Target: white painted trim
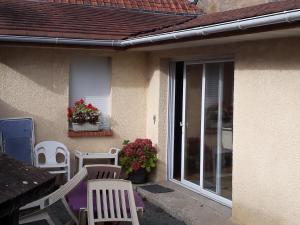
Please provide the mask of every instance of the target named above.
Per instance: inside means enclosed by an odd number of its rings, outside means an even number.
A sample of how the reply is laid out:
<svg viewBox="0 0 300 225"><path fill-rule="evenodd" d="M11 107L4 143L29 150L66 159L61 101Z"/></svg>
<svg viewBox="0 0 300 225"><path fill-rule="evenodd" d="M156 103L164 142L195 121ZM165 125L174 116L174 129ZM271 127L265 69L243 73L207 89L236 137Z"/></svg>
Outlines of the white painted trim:
<svg viewBox="0 0 300 225"><path fill-rule="evenodd" d="M205 131L205 105L206 87L206 68L205 64L203 64L202 87L202 93L201 112L201 136L200 155L200 188L203 189L204 185L203 179L204 175L204 147L205 141L204 143Z"/></svg>
<svg viewBox="0 0 300 225"><path fill-rule="evenodd" d="M185 149L186 143L185 139L186 135L186 68L187 64L188 63L184 62L183 80L183 92L182 115L182 119L181 123L182 129L182 135L181 152L181 182L185 181L184 177L185 159Z"/></svg>
<svg viewBox="0 0 300 225"><path fill-rule="evenodd" d="M173 178L173 172L174 164L173 166L174 158L174 128L175 108L175 99L176 81L175 77L176 73L176 62L171 62L170 64L169 71L168 88L169 86L168 95L168 127L167 132L168 130L167 138L168 136L167 145L167 175L167 179L169 179Z"/></svg>
<svg viewBox="0 0 300 225"><path fill-rule="evenodd" d="M221 166L222 142L222 125L223 105L223 91L224 67L224 63L220 63L219 66L219 74L218 93L218 116L217 135L217 155L216 174L216 194L219 195L221 194Z"/></svg>

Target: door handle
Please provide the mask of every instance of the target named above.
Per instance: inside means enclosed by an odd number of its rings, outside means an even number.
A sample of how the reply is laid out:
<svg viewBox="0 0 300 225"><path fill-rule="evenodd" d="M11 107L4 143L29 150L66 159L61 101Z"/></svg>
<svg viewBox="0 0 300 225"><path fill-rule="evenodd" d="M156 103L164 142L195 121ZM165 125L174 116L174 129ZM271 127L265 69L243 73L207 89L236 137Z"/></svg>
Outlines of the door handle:
<svg viewBox="0 0 300 225"><path fill-rule="evenodd" d="M3 136L2 132L0 132L0 152L4 152L4 143Z"/></svg>
<svg viewBox="0 0 300 225"><path fill-rule="evenodd" d="M180 126L183 127L188 127L188 123L180 122Z"/></svg>

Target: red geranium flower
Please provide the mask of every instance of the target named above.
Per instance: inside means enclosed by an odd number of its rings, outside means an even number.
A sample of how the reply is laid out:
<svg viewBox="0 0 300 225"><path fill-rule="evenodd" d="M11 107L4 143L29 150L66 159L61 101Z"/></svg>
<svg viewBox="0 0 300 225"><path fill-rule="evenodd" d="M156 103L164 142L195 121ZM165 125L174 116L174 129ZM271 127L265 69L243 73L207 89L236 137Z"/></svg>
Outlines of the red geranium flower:
<svg viewBox="0 0 300 225"><path fill-rule="evenodd" d="M73 116L73 109L69 107L67 111L67 117L70 118Z"/></svg>
<svg viewBox="0 0 300 225"><path fill-rule="evenodd" d="M80 100L75 102L75 105L80 105L84 103L84 101L85 100L81 99Z"/></svg>
<svg viewBox="0 0 300 225"><path fill-rule="evenodd" d="M124 168L125 168L127 174L139 170L140 168L144 168L148 172L149 172L154 168L156 167L157 159L158 161L156 148L152 145L152 141L149 139L136 139L134 142L124 141L124 146L120 154L120 165Z"/></svg>

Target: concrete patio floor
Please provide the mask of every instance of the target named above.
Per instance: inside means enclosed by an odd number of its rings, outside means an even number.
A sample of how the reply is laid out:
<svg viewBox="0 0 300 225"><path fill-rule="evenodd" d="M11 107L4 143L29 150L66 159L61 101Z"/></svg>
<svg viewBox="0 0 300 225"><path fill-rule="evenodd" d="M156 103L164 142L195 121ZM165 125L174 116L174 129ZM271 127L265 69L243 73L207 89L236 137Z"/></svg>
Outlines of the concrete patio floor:
<svg viewBox="0 0 300 225"><path fill-rule="evenodd" d="M159 184L165 187L170 188L174 190L174 192L163 193L155 194L147 191L143 189L136 185L136 190L145 198L150 202L156 206L161 208L171 215L177 219L183 221L187 225L236 225L231 220L231 209L227 207L213 201L196 193L182 187L170 181L160 182Z"/></svg>

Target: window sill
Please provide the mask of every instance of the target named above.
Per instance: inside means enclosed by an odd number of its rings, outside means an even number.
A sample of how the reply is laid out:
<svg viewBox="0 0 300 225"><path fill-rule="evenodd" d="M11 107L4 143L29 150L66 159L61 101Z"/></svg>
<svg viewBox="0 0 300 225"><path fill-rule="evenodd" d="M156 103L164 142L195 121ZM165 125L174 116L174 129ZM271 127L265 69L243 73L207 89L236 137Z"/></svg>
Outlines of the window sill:
<svg viewBox="0 0 300 225"><path fill-rule="evenodd" d="M113 134L112 130L102 131L75 131L69 130L68 133L68 137L104 137L113 136Z"/></svg>

